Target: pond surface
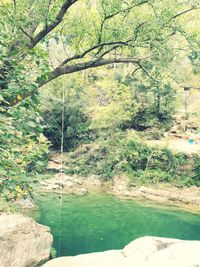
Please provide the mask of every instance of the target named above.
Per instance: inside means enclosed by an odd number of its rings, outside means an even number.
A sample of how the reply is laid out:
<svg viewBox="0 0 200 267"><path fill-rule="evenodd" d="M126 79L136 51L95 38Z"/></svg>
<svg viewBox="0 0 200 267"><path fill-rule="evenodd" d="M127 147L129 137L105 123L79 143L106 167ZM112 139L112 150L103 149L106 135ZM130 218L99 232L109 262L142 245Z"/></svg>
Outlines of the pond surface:
<svg viewBox="0 0 200 267"><path fill-rule="evenodd" d="M64 195L61 209L59 202L59 195L50 193L38 198L39 209L31 215L40 223L50 227L54 238L54 243L53 245L57 252L57 256L75 255L80 254L107 250L112 249L121 249L131 241L139 237L150 235L155 236L175 238L190 240L200 240L200 215L188 213L183 211L149 206L135 202L131 200L122 200L110 195L88 195L79 197L72 195Z"/></svg>

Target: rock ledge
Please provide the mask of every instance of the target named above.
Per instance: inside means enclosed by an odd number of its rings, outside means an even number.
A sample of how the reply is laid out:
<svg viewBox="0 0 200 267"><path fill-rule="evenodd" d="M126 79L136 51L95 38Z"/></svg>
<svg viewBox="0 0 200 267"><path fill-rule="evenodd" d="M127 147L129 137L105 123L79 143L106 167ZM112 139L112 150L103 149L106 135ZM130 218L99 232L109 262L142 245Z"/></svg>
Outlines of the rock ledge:
<svg viewBox="0 0 200 267"><path fill-rule="evenodd" d="M200 267L200 241L185 241L176 239L153 237L143 237L137 239L129 244L122 250L114 250L103 252L93 253L71 257L64 257L55 259L46 263L43 267L111 267L170 267Z"/></svg>

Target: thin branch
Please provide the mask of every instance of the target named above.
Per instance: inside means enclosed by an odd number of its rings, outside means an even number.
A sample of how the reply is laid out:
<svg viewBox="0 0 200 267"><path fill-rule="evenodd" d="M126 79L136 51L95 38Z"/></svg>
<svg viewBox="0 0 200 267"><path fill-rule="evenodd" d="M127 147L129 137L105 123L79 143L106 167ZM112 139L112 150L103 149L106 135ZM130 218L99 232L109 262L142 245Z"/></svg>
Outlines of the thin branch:
<svg viewBox="0 0 200 267"><path fill-rule="evenodd" d="M185 10L175 15L168 20L163 26L164 27L170 22L175 19L183 15L192 11L196 9L200 9L198 8L192 7L190 8Z"/></svg>
<svg viewBox="0 0 200 267"><path fill-rule="evenodd" d="M157 80L144 68L140 62L137 63L137 64L142 71L147 74L148 77L153 80L157 82Z"/></svg>
<svg viewBox="0 0 200 267"><path fill-rule="evenodd" d="M60 64L62 65L60 66L63 66L73 60L80 59L84 58L86 55L95 50L101 47L116 45L127 45L130 41L131 43L132 39L125 41L119 41L107 42L99 44L96 45L86 50L81 54L73 56L68 58Z"/></svg>
<svg viewBox="0 0 200 267"><path fill-rule="evenodd" d="M16 0L13 0L13 3L15 10L17 6Z"/></svg>
<svg viewBox="0 0 200 267"><path fill-rule="evenodd" d="M102 41L103 30L105 21L106 21L105 17L102 22L101 22L99 34L98 40L98 44L100 44Z"/></svg>
<svg viewBox="0 0 200 267"><path fill-rule="evenodd" d="M128 12L132 9L139 6L149 2L149 0L144 0L146 1L143 1L137 4L135 4L129 7L122 10L120 10L112 14L106 16L105 19L107 19L105 20L110 19L119 14L126 12Z"/></svg>
<svg viewBox="0 0 200 267"><path fill-rule="evenodd" d="M52 0L49 0L47 8L46 19L46 27L48 27L48 16L50 11L51 3L52 5Z"/></svg>
<svg viewBox="0 0 200 267"><path fill-rule="evenodd" d="M139 66L136 68L135 69L132 73L131 75L133 76L137 71L141 69L141 67Z"/></svg>
<svg viewBox="0 0 200 267"><path fill-rule="evenodd" d="M45 25L45 26L33 39L29 45L29 47L30 49L36 46L38 42L39 42L55 28L62 22L63 18L67 11L74 3L78 1L79 0L66 0L60 9L54 21L49 24L50 25Z"/></svg>
<svg viewBox="0 0 200 267"><path fill-rule="evenodd" d="M19 28L32 42L33 38L29 33L28 33L20 26Z"/></svg>
<svg viewBox="0 0 200 267"><path fill-rule="evenodd" d="M102 8L104 13L104 17L100 26L100 30L99 34L98 43L101 43L102 39L103 30L105 22L110 19L122 13L124 13L128 12L134 8L149 2L149 0L144 0L146 1L143 1L137 4L135 4L129 7L118 11L109 15L106 15L106 11L103 5L102 4Z"/></svg>
<svg viewBox="0 0 200 267"><path fill-rule="evenodd" d="M117 45L115 46L114 46L107 50L102 53L98 58L100 59L104 57L104 56L108 54L112 51L116 49L122 45Z"/></svg>

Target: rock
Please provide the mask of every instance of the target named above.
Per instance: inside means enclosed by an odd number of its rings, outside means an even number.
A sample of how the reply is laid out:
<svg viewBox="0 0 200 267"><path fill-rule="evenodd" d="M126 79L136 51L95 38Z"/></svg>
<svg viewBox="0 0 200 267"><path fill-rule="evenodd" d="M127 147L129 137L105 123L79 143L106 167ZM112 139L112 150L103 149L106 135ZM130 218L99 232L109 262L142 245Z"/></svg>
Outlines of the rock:
<svg viewBox="0 0 200 267"><path fill-rule="evenodd" d="M81 188L77 190L77 194L80 195L86 195L88 193L86 189L85 188Z"/></svg>
<svg viewBox="0 0 200 267"><path fill-rule="evenodd" d="M87 178L87 184L91 184L90 185L99 187L102 186L102 182L100 178L99 177L95 175L91 175L91 176Z"/></svg>
<svg viewBox="0 0 200 267"><path fill-rule="evenodd" d="M149 188L143 186L136 190L142 194L142 196L150 200L162 203L169 201L174 202L181 202L187 204L189 204L200 205L200 198L198 188L194 187L193 189L189 189L189 192L187 192L187 189L180 190L176 192L176 191L169 190L169 191L159 189ZM195 191L196 189L197 193L195 195ZM192 194L192 195L189 194L193 193Z"/></svg>
<svg viewBox="0 0 200 267"><path fill-rule="evenodd" d="M124 257L121 251L114 250L112 251L101 252L88 254L80 255L73 257L66 257L58 258L47 263L42 266L44 267L123 267L121 266L128 267L133 267L130 265L124 265Z"/></svg>
<svg viewBox="0 0 200 267"><path fill-rule="evenodd" d="M118 194L122 193L123 194L126 190L127 192L128 182L129 182L128 177L124 176L119 176L121 177L115 177L113 181L113 192L120 193Z"/></svg>
<svg viewBox="0 0 200 267"><path fill-rule="evenodd" d="M72 180L74 181L73 182L78 185L82 185L83 184L83 180L82 182L81 179L76 178Z"/></svg>
<svg viewBox="0 0 200 267"><path fill-rule="evenodd" d="M50 254L51 247L53 239L49 228L45 226L41 225L37 223L32 219L19 214L1 214L0 217L0 267L32 267L41 262L48 259Z"/></svg>
<svg viewBox="0 0 200 267"><path fill-rule="evenodd" d="M200 267L200 241L186 241L175 239L155 237L143 237L137 239L129 244L124 249L120 250L114 250L103 252L97 253L93 253L71 257L64 257L55 259L44 264L43 267L111 267L170 267Z"/></svg>
<svg viewBox="0 0 200 267"><path fill-rule="evenodd" d="M193 241L193 243L184 243L176 244L172 245L166 249L158 251L158 252L154 254L149 258L148 262L143 265L143 267L151 267L149 266L157 267L161 267L159 266L166 267L196 267L200 267L200 252L199 254L200 249L200 245L198 241Z"/></svg>
<svg viewBox="0 0 200 267"><path fill-rule="evenodd" d="M70 188L72 188L74 185L75 184L71 181L66 181L65 183L65 187Z"/></svg>
<svg viewBox="0 0 200 267"><path fill-rule="evenodd" d="M161 250L166 249L172 244L182 242L181 240L165 238L153 237L142 237L144 238L139 238L134 241L130 243L122 250L124 255L136 266L139 267L139 266L143 267L144 264L148 262L152 255L156 254L157 252ZM161 266L162 265L162 261L161 260L160 265ZM151 267L156 267L154 266L153 266Z"/></svg>
<svg viewBox="0 0 200 267"><path fill-rule="evenodd" d="M34 208L35 206L32 200L27 198L28 199L19 199L21 200L17 201L17 205L18 204L23 208Z"/></svg>
<svg viewBox="0 0 200 267"><path fill-rule="evenodd" d="M62 168L62 166L60 162L50 161L48 163L47 169L52 170L61 170Z"/></svg>
<svg viewBox="0 0 200 267"><path fill-rule="evenodd" d="M45 189L50 191L59 190L60 188L61 187L57 184L50 184L46 186Z"/></svg>

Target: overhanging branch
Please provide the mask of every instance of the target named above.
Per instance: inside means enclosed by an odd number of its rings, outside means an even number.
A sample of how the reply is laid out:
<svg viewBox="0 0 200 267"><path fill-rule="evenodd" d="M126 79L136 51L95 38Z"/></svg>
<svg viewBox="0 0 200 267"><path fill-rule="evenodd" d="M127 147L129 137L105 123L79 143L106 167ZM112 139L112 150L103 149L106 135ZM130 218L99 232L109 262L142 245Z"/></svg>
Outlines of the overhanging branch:
<svg viewBox="0 0 200 267"><path fill-rule="evenodd" d="M62 22L63 18L67 11L74 3L78 1L79 0L68 0L64 2L64 3L61 7L55 19L52 23L48 24L46 24L44 28L34 37L32 39L29 45L29 47L30 49L36 46L38 42L39 42L55 28Z"/></svg>
<svg viewBox="0 0 200 267"><path fill-rule="evenodd" d="M52 71L49 75L47 79L43 80L38 80L39 87L40 87L56 78L65 74L75 73L76 72L87 69L94 68L98 67L115 63L131 63L135 64L139 66L140 62L143 59L133 58L108 58L110 59L98 58L100 59L90 60L85 62L69 65L63 66L59 66Z"/></svg>

